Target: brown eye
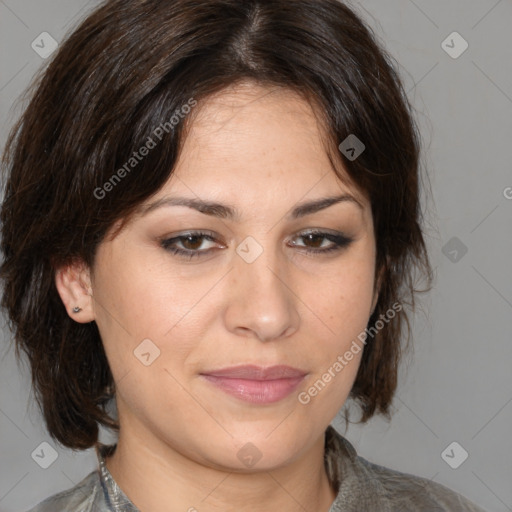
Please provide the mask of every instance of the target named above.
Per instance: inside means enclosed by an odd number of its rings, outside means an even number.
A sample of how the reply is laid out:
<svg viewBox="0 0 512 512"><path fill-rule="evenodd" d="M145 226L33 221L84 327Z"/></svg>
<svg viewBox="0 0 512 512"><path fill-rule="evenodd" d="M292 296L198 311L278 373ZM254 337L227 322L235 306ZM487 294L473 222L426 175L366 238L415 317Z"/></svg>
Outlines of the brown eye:
<svg viewBox="0 0 512 512"><path fill-rule="evenodd" d="M291 243L296 247L305 247L305 252L316 253L326 253L348 247L354 240L340 233L333 233L318 231L310 231L310 232L299 234L296 238L301 239L305 242L305 245L300 245L296 243ZM325 243L325 241L330 242L330 245Z"/></svg>
<svg viewBox="0 0 512 512"><path fill-rule="evenodd" d="M203 232L196 232L192 233L188 233L175 237L163 240L160 242L162 247L173 254L190 259L196 257L209 253L214 249L211 247L200 249L203 245L205 241L215 242L218 243L216 239L209 233ZM179 243L181 247L178 246Z"/></svg>
<svg viewBox="0 0 512 512"><path fill-rule="evenodd" d="M192 250L196 250L200 248L203 242L203 238L202 236L194 235L189 235L191 236L183 237L181 242L185 249Z"/></svg>
<svg viewBox="0 0 512 512"><path fill-rule="evenodd" d="M309 235L304 235L302 236L303 240L307 241L309 242L311 247L315 247L316 248L321 247L323 242L326 238L325 236L316 234L307 234Z"/></svg>

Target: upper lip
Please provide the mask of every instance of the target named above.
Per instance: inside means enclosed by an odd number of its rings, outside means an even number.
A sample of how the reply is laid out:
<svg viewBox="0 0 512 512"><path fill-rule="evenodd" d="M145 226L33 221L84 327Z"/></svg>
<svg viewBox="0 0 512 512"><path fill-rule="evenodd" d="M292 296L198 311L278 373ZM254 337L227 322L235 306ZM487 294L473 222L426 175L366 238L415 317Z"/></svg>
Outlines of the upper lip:
<svg viewBox="0 0 512 512"><path fill-rule="evenodd" d="M255 365L240 365L221 369L204 372L201 374L219 377L236 378L251 380L269 380L301 377L307 374L305 371L285 365L279 365L267 367L263 367Z"/></svg>

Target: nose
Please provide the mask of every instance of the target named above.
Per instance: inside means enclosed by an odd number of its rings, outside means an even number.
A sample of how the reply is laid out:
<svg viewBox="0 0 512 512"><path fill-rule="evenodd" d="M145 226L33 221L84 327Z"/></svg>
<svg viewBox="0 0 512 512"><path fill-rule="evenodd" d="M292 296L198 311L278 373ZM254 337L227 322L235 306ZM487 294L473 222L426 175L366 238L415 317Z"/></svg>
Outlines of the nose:
<svg viewBox="0 0 512 512"><path fill-rule="evenodd" d="M270 249L265 249L255 261L249 263L239 256L235 255L233 269L230 273L230 280L227 284L229 298L225 312L225 322L228 330L238 335L248 337L255 336L261 341L268 341L290 336L299 328L300 318L297 308L298 298L293 292L293 283L290 282L292 272L286 271L286 262Z"/></svg>

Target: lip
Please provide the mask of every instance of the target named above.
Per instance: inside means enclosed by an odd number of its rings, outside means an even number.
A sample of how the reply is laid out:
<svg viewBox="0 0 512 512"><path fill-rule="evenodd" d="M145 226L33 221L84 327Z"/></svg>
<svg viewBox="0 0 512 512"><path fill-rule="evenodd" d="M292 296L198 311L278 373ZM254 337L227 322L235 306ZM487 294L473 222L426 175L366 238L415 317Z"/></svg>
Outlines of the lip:
<svg viewBox="0 0 512 512"><path fill-rule="evenodd" d="M265 404L278 402L291 394L308 373L303 370L284 365L280 365L269 367L262 367L254 365L243 365L205 372L200 374L203 378L224 392L247 402L258 404Z"/></svg>
<svg viewBox="0 0 512 512"><path fill-rule="evenodd" d="M204 372L201 374L218 377L235 378L260 381L291 378L304 377L308 372L285 365L279 365L267 367L264 367L256 365L239 365L216 370Z"/></svg>

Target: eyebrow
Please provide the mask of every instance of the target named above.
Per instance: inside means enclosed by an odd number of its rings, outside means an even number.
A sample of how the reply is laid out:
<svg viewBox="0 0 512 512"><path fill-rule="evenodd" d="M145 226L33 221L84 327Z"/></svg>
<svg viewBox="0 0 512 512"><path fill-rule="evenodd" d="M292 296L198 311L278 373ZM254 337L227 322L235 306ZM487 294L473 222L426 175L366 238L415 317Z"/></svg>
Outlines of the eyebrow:
<svg viewBox="0 0 512 512"><path fill-rule="evenodd" d="M240 213L235 207L217 202L184 197L165 197L143 207L141 213L141 217L161 207L178 206L185 206L196 210L204 214L221 218L238 221L240 220ZM338 203L347 202L355 204L362 210L364 209L362 205L356 198L349 194L343 194L343 195L321 198L311 201L298 204L287 216L288 220L293 220L318 212Z"/></svg>

